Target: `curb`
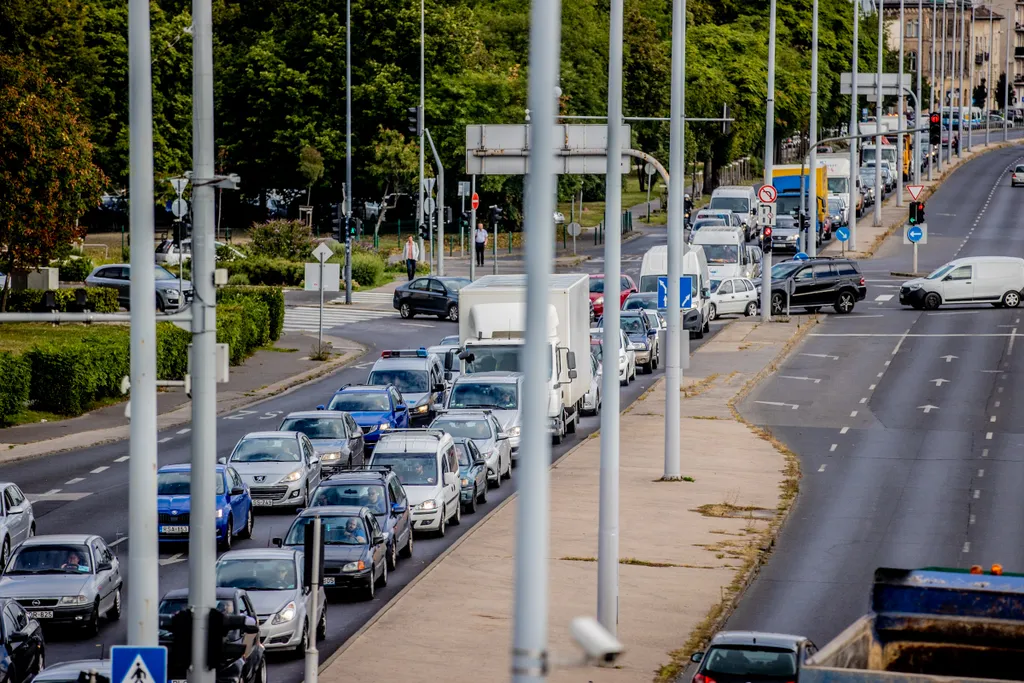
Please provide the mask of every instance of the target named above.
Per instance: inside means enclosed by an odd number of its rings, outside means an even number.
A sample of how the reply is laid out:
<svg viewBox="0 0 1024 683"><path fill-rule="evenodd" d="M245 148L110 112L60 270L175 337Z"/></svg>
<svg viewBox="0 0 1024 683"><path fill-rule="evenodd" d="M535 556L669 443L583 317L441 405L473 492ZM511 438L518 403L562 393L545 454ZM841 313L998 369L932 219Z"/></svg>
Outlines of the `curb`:
<svg viewBox="0 0 1024 683"><path fill-rule="evenodd" d="M929 273L917 273L909 272L891 271L890 274L891 276L900 277L916 278L925 276Z"/></svg>
<svg viewBox="0 0 1024 683"><path fill-rule="evenodd" d="M128 440L130 433L130 425L125 425L89 432L81 432L51 439L16 445L12 448L0 453L0 465L5 465L35 459L82 448L86 448ZM253 396L241 398L216 411L218 416L261 403L270 399L290 392L346 366L366 353L366 347L355 342L337 339L353 346L340 357L321 366L284 379L255 392ZM171 411L157 416L158 430L168 429L191 422L191 401ZM34 446L74 439L94 433L92 440L54 447L37 453ZM19 452L19 449L33 452Z"/></svg>

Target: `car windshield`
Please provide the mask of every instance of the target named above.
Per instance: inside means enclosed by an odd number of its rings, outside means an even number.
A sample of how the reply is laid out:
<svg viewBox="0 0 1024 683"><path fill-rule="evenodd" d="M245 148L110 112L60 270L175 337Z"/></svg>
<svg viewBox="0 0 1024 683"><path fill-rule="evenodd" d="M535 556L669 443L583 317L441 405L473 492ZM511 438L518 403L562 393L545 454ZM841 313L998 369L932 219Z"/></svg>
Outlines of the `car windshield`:
<svg viewBox="0 0 1024 683"><path fill-rule="evenodd" d="M591 353L598 362L601 362L603 359L603 340L599 339L591 339Z"/></svg>
<svg viewBox="0 0 1024 683"><path fill-rule="evenodd" d="M158 472L157 477L157 495L170 496L185 496L190 495L190 471L172 471L168 472ZM219 475L215 477L216 483L216 491L217 495L223 495L225 492L223 477Z"/></svg>
<svg viewBox="0 0 1024 683"><path fill-rule="evenodd" d="M801 209L801 198L796 195L787 195L785 196L778 196L776 200L776 215L795 215Z"/></svg>
<svg viewBox="0 0 1024 683"><path fill-rule="evenodd" d="M1019 165L1015 167L1014 173L1024 173L1024 165Z"/></svg>
<svg viewBox="0 0 1024 683"><path fill-rule="evenodd" d="M160 266L155 266L154 271L154 276L155 280L175 280L178 278L172 274L164 268Z"/></svg>
<svg viewBox="0 0 1024 683"><path fill-rule="evenodd" d="M622 310L657 309L657 302L656 298L650 297L630 296L632 297L627 298Z"/></svg>
<svg viewBox="0 0 1024 683"><path fill-rule="evenodd" d="M483 419L438 418L431 424L431 428L437 428L445 431L453 436L477 439L487 439L492 437L491 428L488 421Z"/></svg>
<svg viewBox="0 0 1024 683"><path fill-rule="evenodd" d="M325 484L316 489L309 507L346 505L367 507L376 515L386 514L384 486L377 484Z"/></svg>
<svg viewBox="0 0 1024 683"><path fill-rule="evenodd" d="M796 657L794 652L780 649L733 647L714 647L705 656L703 671L712 674L743 676L760 679L771 678L792 679L796 673Z"/></svg>
<svg viewBox="0 0 1024 683"><path fill-rule="evenodd" d="M443 338L438 344L442 346L455 345L459 345L459 335L450 335Z"/></svg>
<svg viewBox="0 0 1024 683"><path fill-rule="evenodd" d="M301 458L299 445L295 438L252 438L244 439L237 444L229 459L232 462L248 463L259 462L299 462Z"/></svg>
<svg viewBox="0 0 1024 683"><path fill-rule="evenodd" d="M353 412L377 412L390 410L390 403L386 392L354 392L336 394L331 400L327 410L337 410Z"/></svg>
<svg viewBox="0 0 1024 683"><path fill-rule="evenodd" d="M645 333L643 322L639 316L632 315L630 316L620 316L620 329L628 335L641 335Z"/></svg>
<svg viewBox="0 0 1024 683"><path fill-rule="evenodd" d="M794 271L803 265L801 261L791 261L777 264L772 267L772 279L784 279Z"/></svg>
<svg viewBox="0 0 1024 683"><path fill-rule="evenodd" d="M591 277L589 281L589 291L592 293L604 293L604 277Z"/></svg>
<svg viewBox="0 0 1024 683"><path fill-rule="evenodd" d="M4 573L8 575L83 573L90 573L91 569L89 549L84 545L62 544L21 546L10 561Z"/></svg>
<svg viewBox="0 0 1024 683"><path fill-rule="evenodd" d="M390 466L404 486L435 486L438 480L437 465L437 455L432 452L428 453L406 452L382 453L377 452L373 455L371 463L374 466Z"/></svg>
<svg viewBox="0 0 1024 683"><path fill-rule="evenodd" d="M647 316L649 324L652 328L660 327L660 320L658 315L656 311L645 311L645 315Z"/></svg>
<svg viewBox="0 0 1024 683"><path fill-rule="evenodd" d="M711 293L715 293L723 280L715 279L710 279L710 286L709 290Z"/></svg>
<svg viewBox="0 0 1024 683"><path fill-rule="evenodd" d="M428 391L428 373L424 370L400 369L387 369L383 370L375 370L370 373L367 384L383 385L392 384L404 393L424 393Z"/></svg>
<svg viewBox="0 0 1024 683"><path fill-rule="evenodd" d="M725 221L721 219L702 219L694 222L692 229L692 231L697 231L702 228L707 226L726 225Z"/></svg>
<svg viewBox="0 0 1024 683"><path fill-rule="evenodd" d="M358 516L349 516L329 516L321 517L322 535L325 545L366 545L369 539L363 519ZM284 545L304 545L305 527L313 521L315 517L302 517L295 520L284 541Z"/></svg>
<svg viewBox="0 0 1024 683"><path fill-rule="evenodd" d="M468 446L464 443L456 443L455 445L460 468L467 468L471 466L471 460L469 455Z"/></svg>
<svg viewBox="0 0 1024 683"><path fill-rule="evenodd" d="M951 264L947 264L939 268L925 277L928 279L939 279L951 270L955 266Z"/></svg>
<svg viewBox="0 0 1024 683"><path fill-rule="evenodd" d="M829 199L829 208L830 212L836 213L840 211L844 208L842 202L837 199Z"/></svg>
<svg viewBox="0 0 1024 683"><path fill-rule="evenodd" d="M159 628L166 630L170 629L171 618L178 613L188 608L188 601L186 597L167 599L161 601L158 607ZM224 614L234 614L234 600L223 599L217 601L217 609Z"/></svg>
<svg viewBox="0 0 1024 683"><path fill-rule="evenodd" d="M297 574L294 561L290 558L278 559L254 559L231 559L218 561L216 567L216 586L221 587L239 588L249 591L257 590L270 591L295 590L297 585Z"/></svg>
<svg viewBox="0 0 1024 683"><path fill-rule="evenodd" d="M739 247L736 245L727 245L711 244L709 245L703 245L707 262L717 264L733 264L739 262Z"/></svg>
<svg viewBox="0 0 1024 683"><path fill-rule="evenodd" d="M520 346L503 347L483 345L472 345L466 349L472 355L472 359L467 359L465 365L467 374L495 371L521 372L520 361ZM548 377L551 377L552 363L550 345L548 345L546 355L548 359Z"/></svg>
<svg viewBox="0 0 1024 683"><path fill-rule="evenodd" d="M480 408L504 410L515 410L518 406L518 385L514 383L483 383L462 382L456 383L450 394L448 407L453 409L462 408Z"/></svg>
<svg viewBox="0 0 1024 683"><path fill-rule="evenodd" d="M714 209L727 210L736 213L745 213L749 211L749 202L748 198L742 197L734 197L718 196L712 198L708 208Z"/></svg>
<svg viewBox="0 0 1024 683"><path fill-rule="evenodd" d="M665 272L660 274L653 274L641 275L640 282L640 292L649 293L656 293L658 290L658 281L659 277L665 277Z"/></svg>
<svg viewBox="0 0 1024 683"><path fill-rule="evenodd" d="M828 177L827 181L828 191L829 193L838 194L844 194L848 192L848 187L849 179L846 177Z"/></svg>
<svg viewBox="0 0 1024 683"><path fill-rule="evenodd" d="M345 420L339 417L332 418L290 418L283 421L279 429L283 431L299 431L311 439L342 439L346 438Z"/></svg>

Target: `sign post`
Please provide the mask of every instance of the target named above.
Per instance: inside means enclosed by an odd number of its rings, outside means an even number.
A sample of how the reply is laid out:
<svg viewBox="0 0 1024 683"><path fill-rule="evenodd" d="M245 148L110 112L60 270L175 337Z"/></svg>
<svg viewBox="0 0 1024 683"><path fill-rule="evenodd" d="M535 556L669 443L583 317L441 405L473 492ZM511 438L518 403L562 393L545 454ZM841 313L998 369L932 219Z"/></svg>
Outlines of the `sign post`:
<svg viewBox="0 0 1024 683"><path fill-rule="evenodd" d="M326 261L333 255L332 251L325 243L321 243L312 253L316 263L306 264L305 283L305 290L319 290L318 352L322 347L322 340L324 297L324 291L340 291L340 269L338 264L327 264ZM325 283L325 274L330 281Z"/></svg>
<svg viewBox="0 0 1024 683"><path fill-rule="evenodd" d="M323 562L321 556L322 521L320 517L315 517L306 530L307 535L311 535L311 548L309 552L311 556L307 561L311 563L309 603L307 607L307 647L304 654L304 683L316 683L318 679L318 670L317 627L319 612L319 589L321 581L320 572Z"/></svg>
<svg viewBox="0 0 1024 683"><path fill-rule="evenodd" d="M475 190L476 176L474 173L471 182L471 212L469 232L470 250L470 279L472 282L475 278L475 265L476 261L475 250L475 238L477 210L480 203L479 197Z"/></svg>
<svg viewBox="0 0 1024 683"><path fill-rule="evenodd" d="M842 243L842 255L845 256L845 252L846 244L850 237L850 232L849 228L844 226L837 229L835 235L838 240Z"/></svg>
<svg viewBox="0 0 1024 683"><path fill-rule="evenodd" d="M916 276L918 269L918 244L927 244L927 223L922 223L915 225L904 225L904 244L913 244L913 271Z"/></svg>
<svg viewBox="0 0 1024 683"><path fill-rule="evenodd" d="M656 170L653 164L647 162L644 169L647 177L647 222L650 223L651 213L650 199L651 189L651 183L652 177Z"/></svg>
<svg viewBox="0 0 1024 683"><path fill-rule="evenodd" d="M460 226L460 257L464 257L464 227L461 218L465 213L465 209L466 197L471 194L471 185L469 181L458 181L458 195L461 201Z"/></svg>

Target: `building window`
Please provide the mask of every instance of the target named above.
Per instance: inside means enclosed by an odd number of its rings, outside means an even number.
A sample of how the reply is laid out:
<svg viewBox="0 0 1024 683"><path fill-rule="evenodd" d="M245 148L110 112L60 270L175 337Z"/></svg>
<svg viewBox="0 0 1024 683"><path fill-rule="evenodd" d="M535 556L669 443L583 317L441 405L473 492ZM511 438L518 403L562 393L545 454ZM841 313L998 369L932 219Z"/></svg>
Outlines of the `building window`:
<svg viewBox="0 0 1024 683"><path fill-rule="evenodd" d="M917 73L917 51L911 51L906 53L906 71Z"/></svg>
<svg viewBox="0 0 1024 683"><path fill-rule="evenodd" d="M919 19L908 19L906 22L905 38L915 38L919 37Z"/></svg>

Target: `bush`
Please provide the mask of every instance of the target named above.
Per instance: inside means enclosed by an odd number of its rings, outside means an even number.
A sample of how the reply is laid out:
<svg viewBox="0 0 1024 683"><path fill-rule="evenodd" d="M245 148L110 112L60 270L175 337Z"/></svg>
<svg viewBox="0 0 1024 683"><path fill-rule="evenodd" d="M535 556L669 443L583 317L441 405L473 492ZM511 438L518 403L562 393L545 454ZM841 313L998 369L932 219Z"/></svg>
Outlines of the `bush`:
<svg viewBox="0 0 1024 683"><path fill-rule="evenodd" d="M157 377L161 380L181 380L188 371L188 360L189 346L192 341L192 333L166 321L157 324Z"/></svg>
<svg viewBox="0 0 1024 683"><path fill-rule="evenodd" d="M313 247L313 236L310 228L305 222L293 220L272 220L267 222L255 224L250 228L251 250L254 255L272 258L297 259L305 260L309 255Z"/></svg>
<svg viewBox="0 0 1024 683"><path fill-rule="evenodd" d="M25 357L31 364L30 397L36 408L64 415L72 416L82 414L94 400L120 394L120 380L130 373L129 335L126 330L120 329L114 334L103 332L88 332L80 339L71 343L37 346L26 353Z"/></svg>
<svg viewBox="0 0 1024 683"><path fill-rule="evenodd" d="M363 287L375 287L383 277L385 266L384 260L379 256L367 253L354 253L352 256L352 279Z"/></svg>
<svg viewBox="0 0 1024 683"><path fill-rule="evenodd" d="M234 286L247 286L251 284L247 275L243 273L236 273L229 276L228 284Z"/></svg>
<svg viewBox="0 0 1024 683"><path fill-rule="evenodd" d="M82 257L78 258L69 258L65 260L56 262L56 265L59 269L59 276L61 281L66 282L83 282L93 270L94 266L92 260L87 257Z"/></svg>
<svg viewBox="0 0 1024 683"><path fill-rule="evenodd" d="M1 352L0 357L0 424L6 424L11 421L11 418L21 412L29 398L31 371L31 363L23 357L7 352Z"/></svg>
<svg viewBox="0 0 1024 683"><path fill-rule="evenodd" d="M229 287L218 289L218 302L229 303L236 303L243 299L252 297L262 301L266 305L268 313L268 341L275 341L279 339L283 328L285 309L285 304L283 292L279 287Z"/></svg>
<svg viewBox="0 0 1024 683"><path fill-rule="evenodd" d="M254 296L240 297L225 305L218 306L217 319L217 342L229 344L230 365L239 365L260 347L266 345L270 338L269 329L270 314L266 303L260 298Z"/></svg>
<svg viewBox="0 0 1024 683"><path fill-rule="evenodd" d="M244 258L225 264L231 276L240 274L245 276L251 285L284 286L301 286L304 279L304 263L295 262L282 259L273 259L261 257Z"/></svg>
<svg viewBox="0 0 1024 683"><path fill-rule="evenodd" d="M80 289L85 291L88 310L98 313L110 313L119 311L119 304L116 290L111 288L95 287L54 290L57 308L61 312L75 312L79 310L76 301L76 292ZM8 300L8 312L44 312L44 290L19 290L10 292Z"/></svg>

